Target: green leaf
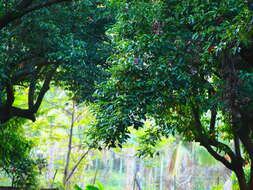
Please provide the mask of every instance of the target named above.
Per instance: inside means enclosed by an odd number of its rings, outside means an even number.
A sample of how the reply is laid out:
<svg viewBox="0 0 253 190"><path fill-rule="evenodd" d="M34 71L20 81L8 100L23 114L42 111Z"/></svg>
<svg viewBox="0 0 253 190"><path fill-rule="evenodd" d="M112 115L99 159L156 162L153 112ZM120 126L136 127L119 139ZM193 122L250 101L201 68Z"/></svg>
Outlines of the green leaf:
<svg viewBox="0 0 253 190"><path fill-rule="evenodd" d="M72 187L76 190L83 190L81 187L76 184Z"/></svg>
<svg viewBox="0 0 253 190"><path fill-rule="evenodd" d="M91 185L87 185L85 190L101 190L95 186Z"/></svg>

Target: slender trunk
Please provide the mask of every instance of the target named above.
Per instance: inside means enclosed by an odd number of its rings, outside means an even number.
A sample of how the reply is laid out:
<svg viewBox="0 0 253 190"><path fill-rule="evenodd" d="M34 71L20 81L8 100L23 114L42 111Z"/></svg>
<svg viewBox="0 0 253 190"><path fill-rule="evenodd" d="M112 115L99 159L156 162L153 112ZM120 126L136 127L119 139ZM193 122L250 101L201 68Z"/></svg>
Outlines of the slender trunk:
<svg viewBox="0 0 253 190"><path fill-rule="evenodd" d="M164 170L163 165L163 155L161 155L161 159L160 168L160 175L159 179L160 177L159 181L160 179L159 188L161 190L163 190L163 168Z"/></svg>
<svg viewBox="0 0 253 190"><path fill-rule="evenodd" d="M119 170L121 175L123 172L123 158L120 157L119 160L120 158L120 165Z"/></svg>
<svg viewBox="0 0 253 190"><path fill-rule="evenodd" d="M95 173L93 180L92 185L95 185L97 177L98 169L99 168L96 168Z"/></svg>
<svg viewBox="0 0 253 190"><path fill-rule="evenodd" d="M125 181L126 179L126 185L125 190L133 190L134 182L133 184L134 180L134 164L135 164L134 160L134 156L135 152L133 148L131 148L127 149L128 152L126 154L126 163L125 161L126 168L125 166L126 170L126 176ZM148 181L151 183L151 180Z"/></svg>
<svg viewBox="0 0 253 190"><path fill-rule="evenodd" d="M55 180L55 179L58 172L58 169L56 169L56 170L53 177L52 182L53 185Z"/></svg>
<svg viewBox="0 0 253 190"><path fill-rule="evenodd" d="M80 158L77 163L76 163L71 171L70 173L69 171L69 174L66 178L65 184L66 183L67 183L73 175L78 167L82 161L87 155L89 153L90 149L88 149Z"/></svg>
<svg viewBox="0 0 253 190"><path fill-rule="evenodd" d="M139 179L139 175L138 175L140 168L140 162L139 161L135 159L135 168L134 181L134 185L133 189L135 190L136 189L141 190L142 189L141 186ZM135 188L135 183L136 185L137 188Z"/></svg>
<svg viewBox="0 0 253 190"><path fill-rule="evenodd" d="M64 186L66 186L68 174L69 173L68 169L69 170L70 157L72 149L72 140L73 136L74 120L75 122L74 117L75 116L74 107L75 105L73 101L73 108L71 118L71 124L69 137L68 150L67 154L65 167L64 169L64 173L63 182Z"/></svg>
<svg viewBox="0 0 253 190"><path fill-rule="evenodd" d="M53 184L51 180L53 179L53 174L54 176L53 172L55 168L54 167L55 152L54 150L56 149L56 145L54 144L52 140L53 136L53 129L52 122L50 122L49 141L50 139L49 152L49 156L48 154L49 158L48 165L47 169L48 167L47 178L46 176L47 180L48 186L52 188L53 186Z"/></svg>

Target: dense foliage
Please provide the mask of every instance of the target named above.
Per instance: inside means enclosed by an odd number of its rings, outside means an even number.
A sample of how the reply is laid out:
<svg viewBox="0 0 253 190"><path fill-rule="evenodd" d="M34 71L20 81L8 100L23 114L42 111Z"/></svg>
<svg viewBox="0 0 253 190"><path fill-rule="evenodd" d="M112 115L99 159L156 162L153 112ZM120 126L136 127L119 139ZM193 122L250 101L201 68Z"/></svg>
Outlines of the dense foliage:
<svg viewBox="0 0 253 190"><path fill-rule="evenodd" d="M253 168L252 166L250 180L246 180L243 169L246 161L252 163L253 159L252 125L253 117L253 102L252 45L252 14L250 3L235 0L223 1L203 1L149 0L147 1L123 1L119 2L121 9L117 16L116 23L110 31L111 36L113 37L114 53L107 61L113 65L110 69L111 78L98 89L96 96L98 100L98 109L96 130L91 132L96 140L104 143L110 147L121 146L129 137L131 127L137 129L143 126L143 122L148 118L155 119L157 127L146 132L149 142L155 144L163 137L167 137L171 134L177 133L184 136L185 140L198 142L207 149L212 156L236 173L241 189L253 189ZM230 147L233 141L234 147Z"/></svg>
<svg viewBox="0 0 253 190"><path fill-rule="evenodd" d="M23 134L21 124L14 123L15 121L24 118L35 121L38 110L46 93L49 89L51 84L56 86L60 86L68 90L76 101L92 100L91 94L93 93L95 84L103 80L105 76L103 69L106 68L105 60L110 52L110 44L105 34L107 28L114 19L104 1L95 0L50 0L46 1L16 0L5 1L1 0L0 5L0 111L1 146L0 157L1 164L0 168L4 170L8 177L12 179L13 186L23 187L26 189L31 189L36 186L38 170L37 165L46 164L41 160L33 160L31 157L31 142L26 139Z"/></svg>
<svg viewBox="0 0 253 190"><path fill-rule="evenodd" d="M158 144L160 140L168 137L172 134L180 134L185 140L199 142L213 157L235 173L242 190L253 190L253 126L253 75L252 71L253 61L253 27L252 1L236 0L209 0L205 1L197 0L130 0L46 0L12 0L8 1L0 0L0 129L2 140L0 158L2 168L15 179L13 184L20 186L20 181L35 181L34 162L29 156L32 144L23 138L15 117L36 120L35 116L51 84L67 89L74 102L89 101L96 100L97 124L90 132L92 140L98 145L112 147L121 146L129 139L132 128L139 130L147 120L155 121L152 126L148 127L142 139L144 149L143 154L152 154L152 147ZM244 171L246 163L251 163L250 171ZM21 104L17 102L20 96L27 96ZM6 138L11 140L5 144ZM23 174L29 176L23 179Z"/></svg>
<svg viewBox="0 0 253 190"><path fill-rule="evenodd" d="M0 170L4 172L11 181L13 187L20 187L26 189L35 189L37 182L38 169L37 165L36 160L30 157L31 149L33 145L32 141L26 139L24 133L24 132L20 126L24 123L19 120L13 120L4 125L1 125L0 134L1 143L0 144Z"/></svg>
<svg viewBox="0 0 253 190"><path fill-rule="evenodd" d="M96 83L103 80L104 74L103 69L106 68L105 61L110 51L110 44L105 35L106 28L112 22L113 18L109 10L104 2L100 0L93 1L87 0L79 0L68 3L58 4L33 11L21 17L14 20L0 30L1 42L0 59L1 57L0 68L0 118L1 122L5 122L14 116L27 118L34 121L37 112L45 94L49 88L50 83L60 86L72 91L76 100L91 100L91 94ZM29 88L29 92L27 100L27 105L22 107L15 107L13 104L16 98L15 91L22 87ZM1 1L3 15L2 19L8 16L11 12L19 9L16 1L9 1L5 3ZM25 0L19 4L25 3L29 1ZM30 4L27 8L32 7Z"/></svg>

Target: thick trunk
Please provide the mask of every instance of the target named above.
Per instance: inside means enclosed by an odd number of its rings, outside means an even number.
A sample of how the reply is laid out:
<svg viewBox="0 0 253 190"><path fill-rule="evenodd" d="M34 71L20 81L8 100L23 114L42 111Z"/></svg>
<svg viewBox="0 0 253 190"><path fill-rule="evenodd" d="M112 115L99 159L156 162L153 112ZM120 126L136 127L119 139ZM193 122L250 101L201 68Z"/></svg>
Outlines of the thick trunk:
<svg viewBox="0 0 253 190"><path fill-rule="evenodd" d="M3 124L7 122L11 117L10 109L9 109L5 106L1 107L0 108L0 123Z"/></svg>
<svg viewBox="0 0 253 190"><path fill-rule="evenodd" d="M36 114L30 111L31 110L22 109L14 107L9 107L9 108L5 106L1 107L0 108L0 123L3 124L7 122L13 118L15 117L19 117L28 119L33 121L34 122L36 120L35 115Z"/></svg>
<svg viewBox="0 0 253 190"><path fill-rule="evenodd" d="M252 190L248 188L250 187L249 186L246 181L245 175L243 169L237 169L239 170L235 171L237 179L238 179L238 183L240 188L240 190Z"/></svg>

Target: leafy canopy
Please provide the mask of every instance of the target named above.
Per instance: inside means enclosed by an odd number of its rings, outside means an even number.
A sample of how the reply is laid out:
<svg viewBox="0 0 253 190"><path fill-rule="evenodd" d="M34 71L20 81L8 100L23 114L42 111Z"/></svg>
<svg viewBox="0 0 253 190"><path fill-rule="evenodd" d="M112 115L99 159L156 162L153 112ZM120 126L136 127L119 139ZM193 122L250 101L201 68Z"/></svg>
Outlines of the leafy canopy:
<svg viewBox="0 0 253 190"><path fill-rule="evenodd" d="M79 101L88 100L92 99L91 94L93 93L95 84L103 80L105 76L104 69L108 66L104 63L110 52L110 44L108 39L105 35L105 31L113 20L113 16L110 11L105 2L100 0L93 1L87 0L77 0L70 3L56 4L56 5L37 10L16 19L0 30L1 41L0 60L0 118L1 122L5 122L14 116L27 118L31 120L35 120L35 114L38 110L45 94L49 88L50 83L54 85L61 86L73 92L75 98ZM15 98L15 90L21 87L29 88L29 92L26 108L21 108L13 106ZM5 7L13 7L9 10L17 9L15 0L2 5ZM9 14L7 13L1 17L4 18Z"/></svg>
<svg viewBox="0 0 253 190"><path fill-rule="evenodd" d="M116 18L116 22L109 33L113 37L114 53L108 61L112 66L109 70L111 74L110 80L100 85L96 95L98 101L96 130L91 132L93 138L110 147L121 146L129 137L131 127L137 129L143 126L144 121L148 118L155 119L157 127L151 132L146 132L152 135L154 144L163 137L167 137L171 134L177 133L183 136L187 141L196 141L206 148L213 157L235 172L239 176L244 176L243 170L244 160L253 160L252 126L248 124L253 122L253 100L252 47L252 12L248 4L243 1L232 0L226 1L205 1L148 0L144 1L121 1L121 9ZM242 189L253 185L253 181L248 182L242 177L239 182ZM235 150L229 144L234 140ZM244 154L240 154L243 149Z"/></svg>

